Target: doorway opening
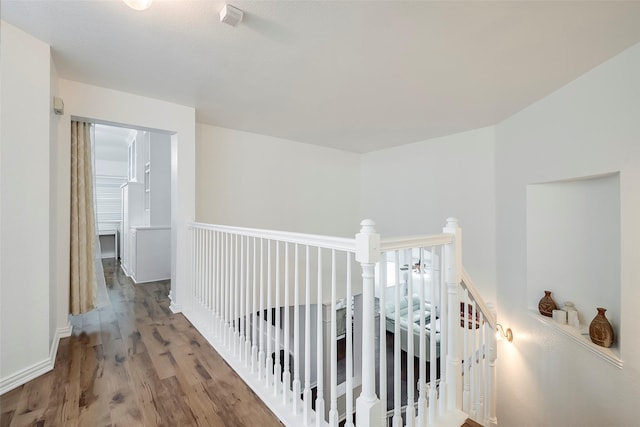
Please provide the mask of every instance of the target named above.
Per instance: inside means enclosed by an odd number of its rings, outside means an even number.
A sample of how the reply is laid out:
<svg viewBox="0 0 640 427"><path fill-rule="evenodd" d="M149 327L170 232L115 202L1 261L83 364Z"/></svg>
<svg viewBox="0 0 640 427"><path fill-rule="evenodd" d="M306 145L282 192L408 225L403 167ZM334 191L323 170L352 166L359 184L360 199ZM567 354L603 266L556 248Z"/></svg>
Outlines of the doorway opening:
<svg viewBox="0 0 640 427"><path fill-rule="evenodd" d="M171 200L171 135L167 132L94 122L95 162L94 177L97 226L100 242L101 258L119 259L124 273L136 283L141 283L171 279Z"/></svg>

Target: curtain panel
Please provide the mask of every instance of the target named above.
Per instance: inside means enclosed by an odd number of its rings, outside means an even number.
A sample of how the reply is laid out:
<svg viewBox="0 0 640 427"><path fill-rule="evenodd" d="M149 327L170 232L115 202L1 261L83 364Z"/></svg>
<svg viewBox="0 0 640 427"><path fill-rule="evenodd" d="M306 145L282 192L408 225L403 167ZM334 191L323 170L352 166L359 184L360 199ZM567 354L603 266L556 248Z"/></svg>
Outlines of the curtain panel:
<svg viewBox="0 0 640 427"><path fill-rule="evenodd" d="M70 304L70 310L73 315L84 313L96 307L97 281L95 264L97 240L95 219L93 189L93 175L90 132L91 124L82 122L71 121L71 221Z"/></svg>

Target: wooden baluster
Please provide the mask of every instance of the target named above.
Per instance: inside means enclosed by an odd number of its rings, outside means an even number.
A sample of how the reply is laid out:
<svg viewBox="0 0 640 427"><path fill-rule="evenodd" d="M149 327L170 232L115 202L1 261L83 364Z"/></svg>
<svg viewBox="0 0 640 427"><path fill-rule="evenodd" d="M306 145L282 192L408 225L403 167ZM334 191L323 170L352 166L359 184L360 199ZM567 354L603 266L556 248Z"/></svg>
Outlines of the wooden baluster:
<svg viewBox="0 0 640 427"><path fill-rule="evenodd" d="M204 318L204 291L206 280L206 232L203 228L200 232L200 250L201 256L200 279L198 297L199 305L198 303L197 317L201 323Z"/></svg>
<svg viewBox="0 0 640 427"><path fill-rule="evenodd" d="M294 369L293 392L293 414L299 414L299 403L301 390L300 377L300 327L299 304L299 249L298 244L295 244L294 251Z"/></svg>
<svg viewBox="0 0 640 427"><path fill-rule="evenodd" d="M198 314L201 324L205 318L205 294L206 284L207 262L206 255L207 257L206 238L206 230L202 229L200 239L200 245L201 261L200 274L199 299Z"/></svg>
<svg viewBox="0 0 640 427"><path fill-rule="evenodd" d="M267 301L266 305L267 309L266 321L267 337L265 368L266 372L265 379L265 386L270 387L273 379L272 348L272 332L273 328L272 323L272 259L272 250L271 252L272 245L270 240L267 240Z"/></svg>
<svg viewBox="0 0 640 427"><path fill-rule="evenodd" d="M192 300L192 309L194 313L197 313L198 301L198 294L200 279L200 255L201 257L200 248L200 238L199 240L200 232L199 228L194 231L195 264L194 279L193 285Z"/></svg>
<svg viewBox="0 0 640 427"><path fill-rule="evenodd" d="M305 336L305 376L304 374L305 384L303 393L304 411L304 416L305 424L307 425L311 424L312 410L311 372L311 326L310 322L311 318L311 291L310 287L311 283L310 258L310 248L306 244L305 251Z"/></svg>
<svg viewBox="0 0 640 427"><path fill-rule="evenodd" d="M252 344L252 355L251 359L252 363L251 373L256 373L259 371L258 366L258 335L259 331L258 302L258 293L257 254L257 238L253 237L253 254L252 261L253 267L252 282L252 286L253 308L251 313L252 317L252 333L253 337Z"/></svg>
<svg viewBox="0 0 640 427"><path fill-rule="evenodd" d="M477 338L476 320L478 315L476 303L472 296L470 297L471 317L471 330L468 322L465 324L465 331L470 331L470 344L471 350L469 367L470 369L469 375L471 384L470 389L470 406L468 412L472 419L477 419L477 414L479 395L479 380L478 359L480 348Z"/></svg>
<svg viewBox="0 0 640 427"><path fill-rule="evenodd" d="M209 325L209 301L208 301L210 281L210 272L211 268L210 263L210 248L209 244L210 236L209 238L210 231L206 229L203 229L204 237L204 262L205 266L204 270L203 291L202 317L201 321L206 332Z"/></svg>
<svg viewBox="0 0 640 427"><path fill-rule="evenodd" d="M394 414L392 420L393 427L401 427L402 423L401 406L401 379L402 375L401 368L401 338L400 315L400 261L399 252L395 250L394 255L395 283L394 304L395 304L394 315L394 401Z"/></svg>
<svg viewBox="0 0 640 427"><path fill-rule="evenodd" d="M199 228L195 230L194 237L195 261L195 266L193 292L193 300L192 309L195 314L197 312L198 294L200 278L200 255L201 257L200 248L200 238L199 240L200 232Z"/></svg>
<svg viewBox="0 0 640 427"><path fill-rule="evenodd" d="M230 277L231 275L229 293L229 347L232 353L235 354L235 294L237 277L236 272L237 265L236 248L237 235L231 235L230 260Z"/></svg>
<svg viewBox="0 0 640 427"><path fill-rule="evenodd" d="M430 347L429 351L430 355L429 395L428 407L429 411L429 415L428 419L430 423L434 423L438 414L437 393L437 361L440 356L437 351L437 315L438 317L437 308L441 306L441 302L436 299L436 287L440 287L440 281L436 280L435 268L436 252L435 247L431 247L430 253L431 259L431 275L430 296L431 306L430 321L431 325L430 330Z"/></svg>
<svg viewBox="0 0 640 427"><path fill-rule="evenodd" d="M347 265L346 272L347 287L346 294L346 334L345 338L346 342L346 416L345 427L353 427L353 356L352 306L352 253L346 252L346 261ZM381 343L383 340L384 335L381 335ZM382 315L381 320L382 323ZM386 400L386 392L385 397Z"/></svg>
<svg viewBox="0 0 640 427"><path fill-rule="evenodd" d="M461 321L463 329L463 364L464 374L463 395L463 411L470 414L471 404L471 376L473 363L468 363L467 361L471 362L473 349L472 339L473 331L468 328L468 313L470 308L468 290L465 289L463 293L463 301L461 317Z"/></svg>
<svg viewBox="0 0 640 427"><path fill-rule="evenodd" d="M237 263L236 298L235 305L236 303L235 315L236 327L235 350L238 358L242 361L243 353L244 338L243 333L243 318L242 313L244 306L243 302L244 280L244 269L245 265L244 254L244 241L242 235L237 235L236 255Z"/></svg>
<svg viewBox="0 0 640 427"><path fill-rule="evenodd" d="M225 341L227 348L231 348L232 344L230 331L232 326L231 321L232 317L231 313L232 307L232 299L231 294L233 289L232 285L233 275L233 259L232 255L233 247L233 235L227 232L226 266L225 293L226 293L225 298Z"/></svg>
<svg viewBox="0 0 640 427"><path fill-rule="evenodd" d="M218 303L217 294L217 278L218 270L217 259L218 251L217 247L218 237L218 232L214 230L212 232L212 238L211 245L212 251L211 262L212 266L211 283L211 326L212 336L216 338L217 330L217 301Z"/></svg>
<svg viewBox="0 0 640 427"><path fill-rule="evenodd" d="M189 294L189 303L185 307L192 311L193 309L194 295L196 275L196 259L197 253L195 245L195 240L196 230L192 225L189 229L189 248L191 264L191 269L189 273Z"/></svg>
<svg viewBox="0 0 640 427"><path fill-rule="evenodd" d="M420 310L420 314L419 361L419 381L418 388L419 392L418 403L418 425L422 426L427 424L427 410L426 405L427 401L426 380L426 319L425 288L426 284L424 267L426 255L425 248L419 248L418 269L420 280L419 288Z"/></svg>
<svg viewBox="0 0 640 427"><path fill-rule="evenodd" d="M244 315L245 321L245 366L249 367L251 358L251 325L250 321L251 317L251 305L250 282L251 279L250 274L250 267L251 263L250 254L250 245L251 241L249 236L246 236L246 252L245 267L246 271L245 276L245 311Z"/></svg>
<svg viewBox="0 0 640 427"><path fill-rule="evenodd" d="M265 352L265 304L265 287L264 278L265 274L264 269L264 241L261 237L260 242L260 273L259 284L260 288L259 293L259 319L260 323L259 332L259 341L258 364L258 375L261 380L266 376L265 369L265 363L266 359Z"/></svg>
<svg viewBox="0 0 640 427"><path fill-rule="evenodd" d="M446 255L444 246L440 246L441 263L440 291L440 309L441 327L440 356L441 360L440 371L440 381L438 389L438 413L441 415L445 413L447 409L447 371L448 367L446 361L448 350L448 331L449 327L448 302L447 284L445 278L445 268L447 255ZM459 314L453 313L457 316Z"/></svg>
<svg viewBox="0 0 640 427"><path fill-rule="evenodd" d="M206 310L206 314L205 323L210 332L213 330L213 321L212 292L214 267L213 264L213 230L206 230L206 241L207 253L206 260L207 268L205 292Z"/></svg>
<svg viewBox="0 0 640 427"><path fill-rule="evenodd" d="M477 369L479 361L478 359L480 350L477 340L476 326L477 306L474 299L471 304L471 348L472 350L471 355L471 360L469 364L471 381L472 385L471 390L471 405L468 413L472 419L477 419L478 415L479 389L479 370ZM465 322L465 331L468 331L468 322Z"/></svg>
<svg viewBox="0 0 640 427"><path fill-rule="evenodd" d="M185 310L187 311L191 310L191 302L193 298L192 294L193 286L193 273L195 269L194 266L194 247L193 238L194 228L192 224L188 224L187 229L187 247L189 263L189 271L187 271L187 288L188 302L185 306ZM171 294L169 296L171 299Z"/></svg>
<svg viewBox="0 0 640 427"><path fill-rule="evenodd" d="M228 265L229 261L228 246L229 248L229 237L228 233L224 233L223 262L223 275L221 284L222 286L222 310L221 314L222 318L222 325L221 336L223 344L226 345L227 343L227 321L228 299L228 293L229 271Z"/></svg>
<svg viewBox="0 0 640 427"><path fill-rule="evenodd" d="M323 299L322 294L323 283L322 260L322 249L318 247L318 257L317 266L318 270L317 289L317 306L316 310L317 320L316 331L317 345L317 372L316 376L317 380L316 413L316 426L320 427L325 425L324 383L324 360L323 332L322 303Z"/></svg>
<svg viewBox="0 0 640 427"><path fill-rule="evenodd" d="M230 330L231 334L232 351L234 355L238 356L238 298L239 276L239 266L238 245L239 236L235 233L233 241L233 250L232 254L233 264L233 280L231 284L232 288L231 297L232 298Z"/></svg>
<svg viewBox="0 0 640 427"><path fill-rule="evenodd" d="M199 271L199 278L197 299L198 303L197 310L197 317L201 319L203 316L203 289L205 285L206 259L205 236L205 231L201 229L199 232L199 258L200 262Z"/></svg>
<svg viewBox="0 0 640 427"><path fill-rule="evenodd" d="M280 391L281 379L280 350L281 346L280 340L281 334L280 293L281 282L280 269L280 242L275 241L275 257L276 261L275 282L275 340L274 363L274 394L278 395Z"/></svg>
<svg viewBox="0 0 640 427"><path fill-rule="evenodd" d="M388 426L387 413L388 409L387 404L387 372L386 327L386 303L387 281L387 253L383 253L381 258L379 270L380 279L379 302L380 310L379 333L379 388L380 400L382 403L382 408L381 421L383 425ZM351 342L348 337L347 346ZM348 325L348 331L351 329Z"/></svg>
<svg viewBox="0 0 640 427"><path fill-rule="evenodd" d="M331 370L331 402L329 414L329 426L338 427L337 394L337 339L336 326L337 322L336 315L336 301L337 297L336 292L337 277L336 266L336 251L332 249L331 272L331 315L330 332L331 340L330 344Z"/></svg>
<svg viewBox="0 0 640 427"><path fill-rule="evenodd" d="M415 386L414 379L414 336L413 329L414 325L413 320L414 316L413 303L413 285L412 262L412 249L405 250L405 260L407 267L407 297L408 307L407 330L407 351L406 355L407 375L407 405L405 415L405 423L407 427L413 427L415 423L414 390Z"/></svg>
<svg viewBox="0 0 640 427"><path fill-rule="evenodd" d="M290 395L291 385L291 379L289 358L290 354L290 299L289 290L290 286L289 251L289 244L285 242L285 285L284 324L284 362L283 385L283 404L287 404Z"/></svg>
<svg viewBox="0 0 640 427"><path fill-rule="evenodd" d="M216 336L218 339L222 339L221 330L222 332L221 325L223 324L222 317L222 305L224 301L222 290L223 279L222 272L222 248L223 236L221 232L216 232L216 297L217 301L216 310Z"/></svg>
<svg viewBox="0 0 640 427"><path fill-rule="evenodd" d="M245 283L246 281L245 270L247 263L245 256L245 241L244 236L240 236L240 270L239 293L238 309L239 325L239 333L238 342L240 359L243 360L246 355L244 351L245 333L245 317L244 313L245 301Z"/></svg>
<svg viewBox="0 0 640 427"><path fill-rule="evenodd" d="M484 425L488 425L490 400L489 377L489 355L490 337L491 335L495 336L496 331L492 328L487 320L483 315L484 324L482 329L483 349L483 353L484 357L482 362L483 382L482 380L483 385L482 414L481 420Z"/></svg>
<svg viewBox="0 0 640 427"><path fill-rule="evenodd" d="M215 329L215 322L214 299L214 284L215 266L214 262L215 250L214 246L215 236L215 232L212 230L208 230L208 250L207 263L209 266L209 270L207 284L207 323L209 331L213 334Z"/></svg>
<svg viewBox="0 0 640 427"><path fill-rule="evenodd" d="M487 396L488 401L486 406L487 406L488 418L485 424L490 427L497 427L496 394L496 370L497 350L496 333L492 330L487 336L488 369L486 382L488 391ZM488 308L496 321L497 321L497 317L495 309L493 305L487 304Z"/></svg>

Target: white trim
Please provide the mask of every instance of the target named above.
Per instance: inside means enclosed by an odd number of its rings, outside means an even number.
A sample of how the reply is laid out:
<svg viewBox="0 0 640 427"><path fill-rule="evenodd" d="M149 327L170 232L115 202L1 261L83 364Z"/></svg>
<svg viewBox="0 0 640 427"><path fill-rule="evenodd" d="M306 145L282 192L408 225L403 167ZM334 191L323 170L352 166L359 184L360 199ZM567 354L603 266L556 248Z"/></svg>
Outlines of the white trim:
<svg viewBox="0 0 640 427"><path fill-rule="evenodd" d="M453 242L453 235L446 233L440 234L417 236L408 236L396 238L387 238L381 239L380 246L381 252L406 249L426 247L449 244Z"/></svg>
<svg viewBox="0 0 640 427"><path fill-rule="evenodd" d="M70 337L72 331L72 327L69 321L67 319L67 323L65 326L57 328L51 345L49 357L53 368L55 365L55 363L59 342L62 338Z"/></svg>
<svg viewBox="0 0 640 427"><path fill-rule="evenodd" d="M181 313L182 311L182 306L178 304L175 304L173 300L171 300L171 304L170 302L169 308L173 314ZM171 299L171 297L169 298Z"/></svg>
<svg viewBox="0 0 640 427"><path fill-rule="evenodd" d="M328 249L333 249L346 252L355 252L355 239L331 236L326 236L280 231L238 227L194 222L189 222L187 227L194 228L231 233L243 236L254 237L284 242L315 246Z"/></svg>
<svg viewBox="0 0 640 427"><path fill-rule="evenodd" d="M20 386L35 378L52 370L53 366L51 359L47 358L15 373L5 378L0 381L0 394L3 394Z"/></svg>
<svg viewBox="0 0 640 427"><path fill-rule="evenodd" d="M57 352L60 339L70 336L72 328L69 322L67 325L56 330L51 346L48 359L42 360L7 377L0 380L0 395L12 390L48 372L54 369Z"/></svg>
<svg viewBox="0 0 640 427"><path fill-rule="evenodd" d="M623 361L618 353L618 349L605 348L594 344L589 337L588 326L585 324L581 325L581 330L577 330L571 326L559 324L548 318L541 315L534 309L529 309L529 315L543 324L561 333L597 356L619 369L623 369L624 365Z"/></svg>
<svg viewBox="0 0 640 427"><path fill-rule="evenodd" d="M467 289L477 305L479 310L484 315L485 319L489 324L491 328L495 330L497 326L497 321L493 313L488 307L474 283L469 275L464 268L464 266L461 266L462 272L462 278L461 285Z"/></svg>

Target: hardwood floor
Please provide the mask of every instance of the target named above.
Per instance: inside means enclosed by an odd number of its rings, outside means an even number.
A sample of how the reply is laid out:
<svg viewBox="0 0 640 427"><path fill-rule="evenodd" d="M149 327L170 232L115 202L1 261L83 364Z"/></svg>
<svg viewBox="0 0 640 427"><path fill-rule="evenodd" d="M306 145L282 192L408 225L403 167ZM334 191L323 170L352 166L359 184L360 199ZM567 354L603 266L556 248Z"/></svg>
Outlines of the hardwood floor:
<svg viewBox="0 0 640 427"><path fill-rule="evenodd" d="M467 419L465 423L460 427L482 427L482 425L470 419Z"/></svg>
<svg viewBox="0 0 640 427"><path fill-rule="evenodd" d="M213 349L183 315L171 313L168 307L169 281L135 285L122 272L114 260L106 260L105 265L107 288L99 290L98 308L87 314L73 317L73 336L61 340L54 370L0 397L0 426L238 426L259 425L263 427L283 425Z"/></svg>

